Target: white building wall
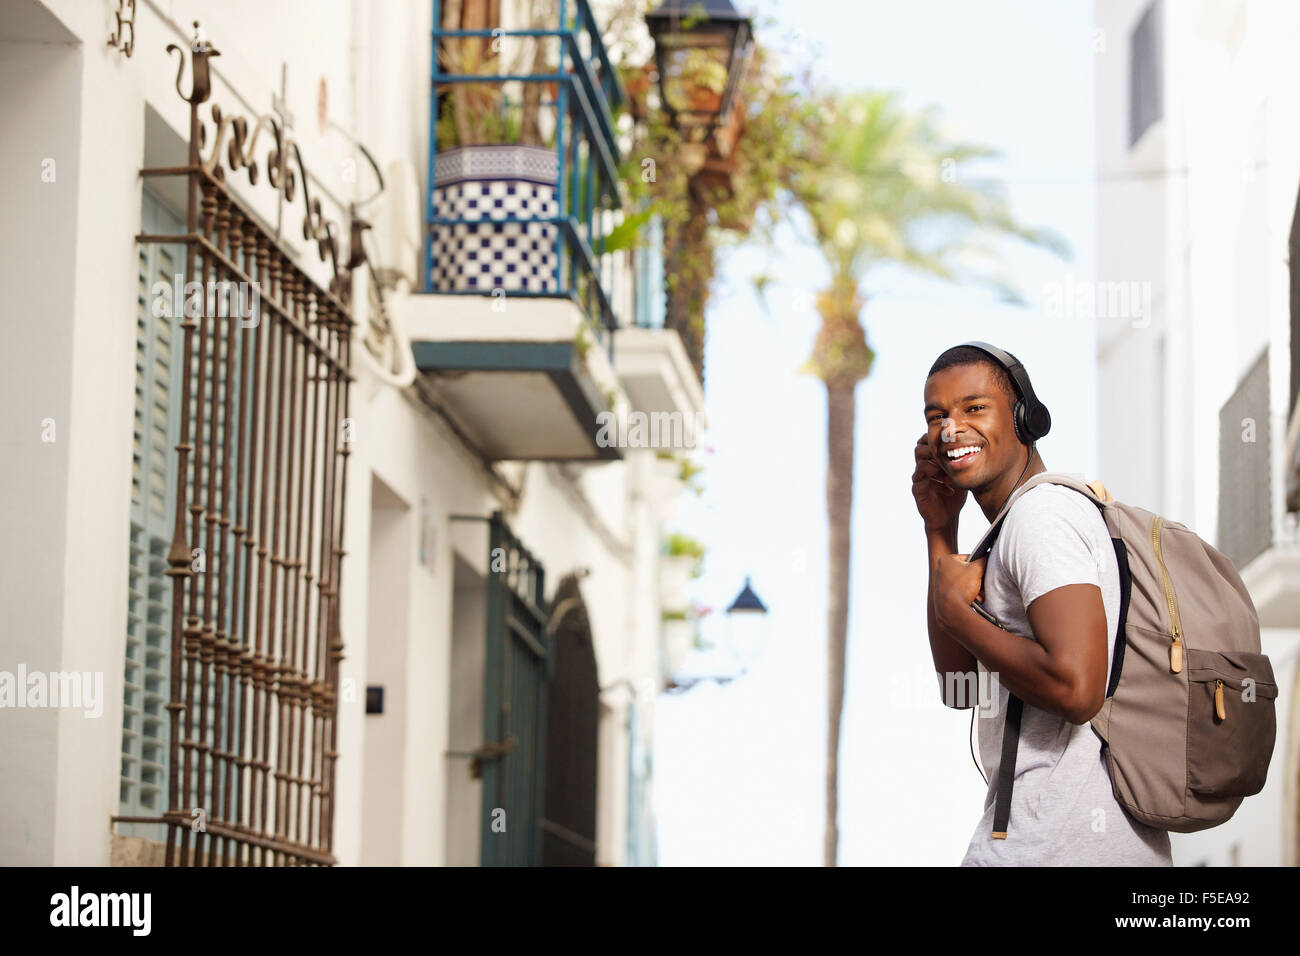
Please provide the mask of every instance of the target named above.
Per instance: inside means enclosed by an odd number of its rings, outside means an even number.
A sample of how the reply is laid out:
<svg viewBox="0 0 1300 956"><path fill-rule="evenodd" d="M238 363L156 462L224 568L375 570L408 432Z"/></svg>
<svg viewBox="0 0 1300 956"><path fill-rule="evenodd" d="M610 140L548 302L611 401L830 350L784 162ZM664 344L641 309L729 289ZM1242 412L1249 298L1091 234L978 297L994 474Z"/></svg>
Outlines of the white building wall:
<svg viewBox="0 0 1300 956"><path fill-rule="evenodd" d="M69 351L80 322L66 283L77 267L76 217L80 185L82 59L65 27L43 11L24 24L9 23L0 44L0 79L7 90L39 92L39 98L9 95L0 102L0 118L5 134L0 140L0 198L10 223L48 223L42 244L33 243L23 229L8 228L0 236L0 259L10 293L6 317L0 324L0 356L6 356L4 374L0 374L0 398L8 412L0 418L0 440L5 464L0 467L0 539L10 543L0 559L0 597L6 610L3 627L4 669L13 673L22 662L33 672L104 666L97 658L74 659L61 645L66 586L64 571L72 550L85 554L90 541L69 534L67 505L75 397ZM32 767L31 775L19 781L10 775L0 793L0 814L10 822L0 833L0 862L54 860L59 806L56 798L59 743L121 721L120 698L91 726L62 728L56 712L45 710L7 710L0 740L0 765ZM53 159L55 182L42 183L43 164ZM111 608L124 605L125 595L102 594ZM112 530L98 529L112 542L118 537ZM105 642L104 655L112 659L112 642ZM8 358L27 353L21 365ZM94 752L82 747L80 757Z"/></svg>
<svg viewBox="0 0 1300 956"><path fill-rule="evenodd" d="M414 508L375 477L371 482L370 535L364 555L368 566L366 654L366 684L382 688L382 713L367 714L364 721L363 776L363 865L394 865L402 863L403 827L393 827L391 821L404 819L407 729L411 722L409 712L420 708L420 688L407 686L407 676L417 671L410 664L409 654L426 641L407 641L407 636L423 630L412 626L410 615L412 554L416 545ZM359 692L349 698L366 700Z"/></svg>
<svg viewBox="0 0 1300 956"><path fill-rule="evenodd" d="M134 55L129 60L103 43L113 24L107 6L72 0L35 0L22 20L6 9L0 43L0 76L5 82L2 200L11 220L26 227L5 231L0 262L15 307L0 327L0 390L10 411L2 426L9 467L0 472L4 548L0 553L0 595L6 599L5 659L24 659L29 668L102 671L107 700L98 721L70 711L4 714L0 764L18 768L0 797L0 859L7 863L108 864L110 815L117 813L132 431L136 255L147 113L155 112L170 145L188 137L188 107L175 92L177 60L162 49L168 41L187 46L193 19L219 51L214 100L234 112L266 112L288 63L286 94L294 131L329 215L342 219L338 204L370 193L370 174L348 141L318 122L322 91L327 117L365 142L383 167L405 160L423 180L427 137L430 8L397 0L314 2L309 9L248 0L143 0L137 6ZM355 429L347 476L341 628L344 636L334 846L341 864L369 862L365 839L381 816L404 865L448 862L448 774L464 775L466 761L449 758L454 559L485 571L486 543L451 515L486 515L503 506L515 532L546 566L550 591L568 570L590 569L581 586L590 613L602 687L623 680L651 700L657 690L659 613L655 580L663 500L629 482L633 467L649 468L654 453L631 453L628 462L565 469L548 463L497 469L523 488L517 511L479 460L414 396L382 382L367 365L358 342L349 410ZM626 856L627 748L624 688L604 695L612 711L601 727L599 861L621 864ZM392 572L392 565L370 560L377 486L390 519L400 511L406 566L396 591L370 574ZM368 659L375 661L404 726L387 735L371 733L364 710ZM231 177L233 188L274 222L263 168L262 185L249 190L243 172ZM405 593L406 608L381 611L370 606L370 596ZM58 161L58 183L40 186L41 159L47 152ZM366 742L377 738L401 760L366 760ZM322 273L313 251L290 234L305 267ZM39 441L45 417L55 420L56 442ZM191 88L187 54L181 89Z"/></svg>
<svg viewBox="0 0 1300 956"><path fill-rule="evenodd" d="M1111 314L1098 307L1099 477L1116 496L1158 510L1164 502L1160 479L1166 432L1159 422L1165 397L1159 383L1159 355L1168 324L1162 231L1150 225L1164 220L1165 186L1158 177L1130 175L1133 171L1158 169L1163 165L1164 125L1151 127L1130 154L1128 120L1129 35L1147 5L1141 0L1098 0L1096 21L1105 49L1096 57L1097 163L1097 283L1135 283L1150 296L1151 315ZM1118 434L1126 436L1122 446L1107 438Z"/></svg>

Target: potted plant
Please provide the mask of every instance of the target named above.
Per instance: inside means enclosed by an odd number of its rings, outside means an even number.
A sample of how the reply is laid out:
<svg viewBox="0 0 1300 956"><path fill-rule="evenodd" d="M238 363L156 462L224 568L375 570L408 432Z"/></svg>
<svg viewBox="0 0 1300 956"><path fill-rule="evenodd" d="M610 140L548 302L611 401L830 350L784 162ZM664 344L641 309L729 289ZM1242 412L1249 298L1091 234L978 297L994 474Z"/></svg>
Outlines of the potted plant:
<svg viewBox="0 0 1300 956"><path fill-rule="evenodd" d="M686 606L685 593L691 580L699 577L702 572L704 548L697 540L683 534L675 533L665 538L662 549L663 557L660 568L661 606L672 609Z"/></svg>
<svg viewBox="0 0 1300 956"><path fill-rule="evenodd" d="M624 67L620 70L627 97L627 105L630 115L638 122L643 122L648 114L648 95L653 85L653 66L649 62L635 67Z"/></svg>
<svg viewBox="0 0 1300 956"><path fill-rule="evenodd" d="M662 633L664 662L665 670L671 675L680 671L687 657L696 644L696 626L687 611L664 611L662 617L663 626Z"/></svg>
<svg viewBox="0 0 1300 956"><path fill-rule="evenodd" d="M508 291L546 293L557 291L558 227L549 222L529 222L557 217L558 156L544 141L541 128L543 83L524 83L522 101L507 101L502 83L455 83L435 98L437 153L434 161L433 206L435 219L461 222L433 224L431 234L433 265L431 284L436 292ZM523 43L518 62L502 65L494 43L486 37L444 38L439 52L444 72L463 75L502 75L555 72L546 62L544 42ZM471 1L445 7L444 28L468 29L487 21Z"/></svg>
<svg viewBox="0 0 1300 956"><path fill-rule="evenodd" d="M683 75L692 111L715 113L720 111L727 81L727 70L725 64L721 63L708 51L701 49L691 49L686 53Z"/></svg>
<svg viewBox="0 0 1300 956"><path fill-rule="evenodd" d="M663 630L662 634L665 665L669 674L674 674L680 670L690 652L694 650L708 651L714 649L714 645L704 640L698 623L712 612L711 608L700 605L693 605L687 610L671 610L662 612Z"/></svg>

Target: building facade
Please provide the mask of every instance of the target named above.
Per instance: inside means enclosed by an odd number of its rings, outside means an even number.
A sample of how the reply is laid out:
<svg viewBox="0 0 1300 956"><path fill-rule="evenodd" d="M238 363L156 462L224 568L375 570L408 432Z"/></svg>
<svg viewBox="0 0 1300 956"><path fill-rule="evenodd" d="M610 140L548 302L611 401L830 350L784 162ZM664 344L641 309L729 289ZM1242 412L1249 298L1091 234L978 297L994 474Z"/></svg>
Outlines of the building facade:
<svg viewBox="0 0 1300 956"><path fill-rule="evenodd" d="M1099 0L1095 5L1097 188L1097 281L1089 292L1096 307L1101 478L1115 496L1184 523L1224 552L1240 570L1259 610L1263 644L1278 683L1276 745L1265 791L1247 800L1231 821L1210 831L1173 837L1176 865L1300 865L1300 670L1300 565L1295 464L1300 334L1300 134L1294 123L1300 66L1293 53L1300 34L1300 11L1293 4L1151 0Z"/></svg>
<svg viewBox="0 0 1300 956"><path fill-rule="evenodd" d="M16 0L3 6L0 66L7 81L3 154L10 221L2 267L17 300L0 327L5 402L0 646L14 699L0 702L0 863L75 864L653 865L653 701L666 682L662 645L661 541L703 405L702 382L648 294L662 295L662 256L605 242L626 213L617 168L629 131L618 119L622 88L587 0L487 5L497 22L447 26L439 4L351 1L305 5L141 0L115 10L74 0Z"/></svg>

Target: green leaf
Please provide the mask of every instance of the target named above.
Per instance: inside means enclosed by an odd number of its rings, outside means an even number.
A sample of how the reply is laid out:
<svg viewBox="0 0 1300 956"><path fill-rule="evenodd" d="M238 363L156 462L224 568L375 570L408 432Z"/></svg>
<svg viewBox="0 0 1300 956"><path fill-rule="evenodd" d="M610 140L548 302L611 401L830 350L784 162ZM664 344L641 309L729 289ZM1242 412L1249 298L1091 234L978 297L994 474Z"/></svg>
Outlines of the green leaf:
<svg viewBox="0 0 1300 956"><path fill-rule="evenodd" d="M607 253L617 252L637 247L640 229L653 216L653 209L647 208L631 214L627 217L605 237L600 251Z"/></svg>

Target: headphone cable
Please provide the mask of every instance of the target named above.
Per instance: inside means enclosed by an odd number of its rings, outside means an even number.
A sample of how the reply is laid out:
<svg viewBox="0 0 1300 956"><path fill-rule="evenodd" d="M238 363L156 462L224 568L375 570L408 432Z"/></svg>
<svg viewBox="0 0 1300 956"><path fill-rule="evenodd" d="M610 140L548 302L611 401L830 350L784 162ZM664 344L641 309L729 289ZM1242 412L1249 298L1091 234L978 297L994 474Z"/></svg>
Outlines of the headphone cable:
<svg viewBox="0 0 1300 956"><path fill-rule="evenodd" d="M988 785L988 779L975 755L974 740L975 720L977 707L971 707L971 726L968 732L968 742L970 749L972 759L985 784Z"/></svg>
<svg viewBox="0 0 1300 956"><path fill-rule="evenodd" d="M968 742L973 763L987 786L988 780L975 754L974 739L976 708L971 708L972 712L970 728L968 732ZM1032 441L1029 446L1030 450L1026 464L999 512L1005 508L1011 497L1019 486L1036 452L1036 441Z"/></svg>
<svg viewBox="0 0 1300 956"><path fill-rule="evenodd" d="M1029 454L1025 465L1003 504L998 513L1005 509L1007 504L1017 488L1019 487L1023 478L1029 467L1036 452L1036 441L1029 442Z"/></svg>

